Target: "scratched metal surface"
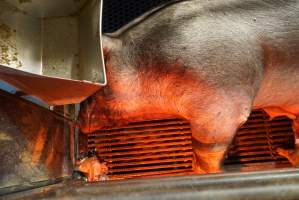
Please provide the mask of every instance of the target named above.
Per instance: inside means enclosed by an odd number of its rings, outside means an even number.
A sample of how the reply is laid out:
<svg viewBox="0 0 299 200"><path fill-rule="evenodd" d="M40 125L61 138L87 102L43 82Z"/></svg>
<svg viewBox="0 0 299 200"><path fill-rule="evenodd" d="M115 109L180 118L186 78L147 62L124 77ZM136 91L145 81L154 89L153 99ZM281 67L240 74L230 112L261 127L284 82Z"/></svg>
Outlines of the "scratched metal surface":
<svg viewBox="0 0 299 200"><path fill-rule="evenodd" d="M72 156L71 139L70 135L73 129L70 121L68 121L44 109L26 101L4 92L0 91L0 152L0 194L6 191L11 191L12 187L21 189L25 186L29 186L36 183L70 176L72 169Z"/></svg>

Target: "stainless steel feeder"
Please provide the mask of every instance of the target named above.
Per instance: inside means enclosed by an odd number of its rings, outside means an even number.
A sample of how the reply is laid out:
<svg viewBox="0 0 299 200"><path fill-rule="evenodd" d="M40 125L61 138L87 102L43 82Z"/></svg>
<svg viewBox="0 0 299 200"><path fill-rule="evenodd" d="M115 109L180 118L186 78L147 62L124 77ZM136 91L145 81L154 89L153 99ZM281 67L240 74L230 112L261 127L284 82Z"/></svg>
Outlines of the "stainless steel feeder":
<svg viewBox="0 0 299 200"><path fill-rule="evenodd" d="M14 87L18 90L26 95L31 95L37 97L50 105L61 105L78 103L85 99L106 84L106 78L101 45L101 29L102 1L96 0L0 0L0 80Z"/></svg>

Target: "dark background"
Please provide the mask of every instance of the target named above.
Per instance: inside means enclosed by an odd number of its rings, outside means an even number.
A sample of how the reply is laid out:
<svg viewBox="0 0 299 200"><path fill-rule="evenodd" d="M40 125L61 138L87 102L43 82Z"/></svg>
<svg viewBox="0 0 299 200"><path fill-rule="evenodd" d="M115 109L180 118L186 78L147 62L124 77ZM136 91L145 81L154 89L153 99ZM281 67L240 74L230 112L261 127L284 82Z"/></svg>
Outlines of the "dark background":
<svg viewBox="0 0 299 200"><path fill-rule="evenodd" d="M113 32L117 30L127 23L141 15L145 12L165 2L172 1L170 0L104 0L103 5L103 32L105 33L109 33Z"/></svg>

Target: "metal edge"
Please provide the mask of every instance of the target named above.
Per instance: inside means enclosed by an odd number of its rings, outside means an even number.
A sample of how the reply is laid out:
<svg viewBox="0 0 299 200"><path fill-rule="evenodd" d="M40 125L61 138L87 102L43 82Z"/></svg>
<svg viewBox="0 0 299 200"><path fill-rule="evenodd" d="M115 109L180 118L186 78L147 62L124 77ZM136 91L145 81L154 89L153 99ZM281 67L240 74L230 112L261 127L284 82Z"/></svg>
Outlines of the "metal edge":
<svg viewBox="0 0 299 200"><path fill-rule="evenodd" d="M105 64L103 48L102 31L102 26L103 10L103 0L99 0L99 32L100 46L101 60L101 64L103 68L103 71L104 83L101 83L102 86L108 85L107 84L106 67Z"/></svg>

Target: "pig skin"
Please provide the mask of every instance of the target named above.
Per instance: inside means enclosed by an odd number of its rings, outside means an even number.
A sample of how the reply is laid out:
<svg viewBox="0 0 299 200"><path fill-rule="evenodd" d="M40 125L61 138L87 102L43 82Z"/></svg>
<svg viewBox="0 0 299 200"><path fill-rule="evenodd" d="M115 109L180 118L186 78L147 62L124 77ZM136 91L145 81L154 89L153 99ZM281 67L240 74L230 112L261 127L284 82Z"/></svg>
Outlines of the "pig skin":
<svg viewBox="0 0 299 200"><path fill-rule="evenodd" d="M128 123L129 121L175 116L184 118L190 121L192 130L194 157L194 170L199 173L215 173L221 171L221 165L225 154L237 130L247 119L252 109L257 108L276 108L297 117L299 112L299 1L291 0L193 0L179 2L163 7L137 23L127 26L122 30L103 37L108 84L82 104L79 119L82 132L87 133L104 127Z"/></svg>

